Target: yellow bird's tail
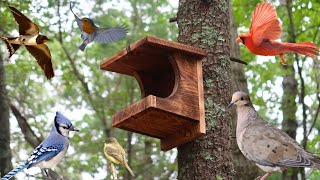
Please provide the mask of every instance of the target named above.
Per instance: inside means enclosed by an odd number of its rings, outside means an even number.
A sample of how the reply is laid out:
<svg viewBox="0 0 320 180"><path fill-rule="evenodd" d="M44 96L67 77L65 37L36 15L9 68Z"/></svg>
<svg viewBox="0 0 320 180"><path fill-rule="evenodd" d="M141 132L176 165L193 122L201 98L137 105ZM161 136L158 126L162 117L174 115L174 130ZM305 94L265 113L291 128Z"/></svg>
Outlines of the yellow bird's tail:
<svg viewBox="0 0 320 180"><path fill-rule="evenodd" d="M135 176L133 172L127 163L128 162L124 162L124 164L125 166L132 176Z"/></svg>

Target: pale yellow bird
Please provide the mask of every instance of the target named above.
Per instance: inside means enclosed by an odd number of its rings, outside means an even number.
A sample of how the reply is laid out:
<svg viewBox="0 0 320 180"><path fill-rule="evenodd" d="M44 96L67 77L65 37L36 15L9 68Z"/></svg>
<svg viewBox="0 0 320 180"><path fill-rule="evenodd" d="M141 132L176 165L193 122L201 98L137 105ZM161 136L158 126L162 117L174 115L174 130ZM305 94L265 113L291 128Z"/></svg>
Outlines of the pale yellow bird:
<svg viewBox="0 0 320 180"><path fill-rule="evenodd" d="M135 176L133 172L127 163L126 155L125 151L115 138L111 137L110 138L106 138L108 139L104 141L104 153L108 161L115 164L120 164L124 166L125 166L132 176Z"/></svg>

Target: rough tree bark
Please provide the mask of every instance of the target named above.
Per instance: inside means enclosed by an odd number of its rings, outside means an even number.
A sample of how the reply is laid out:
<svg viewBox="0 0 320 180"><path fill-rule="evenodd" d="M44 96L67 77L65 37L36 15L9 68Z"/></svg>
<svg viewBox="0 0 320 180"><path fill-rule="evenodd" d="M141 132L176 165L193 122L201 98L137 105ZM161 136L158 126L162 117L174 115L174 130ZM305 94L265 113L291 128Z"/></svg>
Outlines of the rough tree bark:
<svg viewBox="0 0 320 180"><path fill-rule="evenodd" d="M283 76L283 80L282 84L283 90L282 102L281 107L283 114L282 128L288 135L294 139L296 139L296 131L298 126L296 117L297 105L295 101L295 99L297 96L298 92L297 81L295 77L295 70L292 63L291 63L290 63L286 66L282 66L283 69L287 71L287 73ZM285 180L296 180L298 179L298 175L299 169L297 168L289 168L288 170L283 172L281 177ZM287 41L292 42L294 42L295 37L294 36L294 31L293 26L290 25L288 28L288 32L289 36L287 40ZM286 1L286 2L288 13L292 12L288 9L289 7L289 3L290 2ZM291 61L289 60L291 62L292 62L292 58Z"/></svg>
<svg viewBox="0 0 320 180"><path fill-rule="evenodd" d="M234 108L232 115L232 119L233 127L232 133L234 138L232 138L233 160L234 168L236 172L236 176L238 180L254 179L259 176L259 168L255 164L244 157L242 153L238 148L235 136L237 120L237 114ZM232 76L231 74L232 82L232 92L241 91L248 92L248 88L247 81L244 71L244 65L239 63L231 62L231 68ZM230 13L230 31L231 35L230 46L230 56L241 60L241 55L239 45L240 44L235 41L238 36L237 32L237 28L234 21L234 16L232 8L231 3L229 3Z"/></svg>
<svg viewBox="0 0 320 180"><path fill-rule="evenodd" d="M10 133L9 112L9 106L6 88L5 81L5 75L4 60L2 57L2 52L0 52L0 122L1 126L0 131L0 172L2 175L7 173L8 172L12 169L12 165L11 160L12 157L10 145Z"/></svg>
<svg viewBox="0 0 320 180"><path fill-rule="evenodd" d="M179 28L179 42L204 49L208 55L203 61L204 94L205 98L206 122L206 135L196 140L178 147L178 179L184 180L189 179L234 179L234 171L232 162L231 135L231 115L230 110L226 107L231 99L231 70L229 56L230 52L229 11L229 1L221 0L180 0L177 16L177 21Z"/></svg>

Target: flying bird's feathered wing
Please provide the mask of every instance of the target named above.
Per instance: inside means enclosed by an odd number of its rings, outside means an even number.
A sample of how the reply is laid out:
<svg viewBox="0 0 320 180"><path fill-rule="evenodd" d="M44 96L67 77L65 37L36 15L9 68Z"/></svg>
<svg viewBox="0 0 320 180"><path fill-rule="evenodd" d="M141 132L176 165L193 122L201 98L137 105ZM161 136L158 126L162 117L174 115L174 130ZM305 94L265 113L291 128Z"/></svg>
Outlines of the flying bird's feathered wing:
<svg viewBox="0 0 320 180"><path fill-rule="evenodd" d="M275 9L271 4L266 2L262 2L257 5L255 11L252 12L252 21L250 29L250 33L252 34L252 38L255 46L259 46L262 43L263 39L275 40L281 38L281 33L282 31L280 23L278 19L277 14Z"/></svg>
<svg viewBox="0 0 320 180"><path fill-rule="evenodd" d="M20 35L35 35L39 34L39 30L38 26L29 19L14 7L13 6L9 6L10 9L16 21L19 25L19 31Z"/></svg>
<svg viewBox="0 0 320 180"><path fill-rule="evenodd" d="M48 47L44 44L38 44L40 45L29 46L25 46L30 53L34 56L37 61L39 65L43 70L47 78L50 79L53 77L54 77L53 65L52 64L51 55Z"/></svg>
<svg viewBox="0 0 320 180"><path fill-rule="evenodd" d="M127 31L125 27L122 27L118 28L105 28L103 29L99 28L98 31L97 35L94 40L95 42L104 43L109 43L117 40L122 38L123 37L127 34Z"/></svg>

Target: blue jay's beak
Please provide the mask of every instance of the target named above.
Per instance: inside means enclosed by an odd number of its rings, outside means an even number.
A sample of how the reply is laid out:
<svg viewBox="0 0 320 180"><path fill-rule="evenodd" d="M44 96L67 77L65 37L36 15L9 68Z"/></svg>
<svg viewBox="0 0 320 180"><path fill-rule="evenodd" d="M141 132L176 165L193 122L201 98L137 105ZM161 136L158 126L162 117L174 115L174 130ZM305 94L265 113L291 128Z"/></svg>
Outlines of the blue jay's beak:
<svg viewBox="0 0 320 180"><path fill-rule="evenodd" d="M72 126L71 127L69 130L72 131L79 131L79 129L77 129Z"/></svg>
<svg viewBox="0 0 320 180"><path fill-rule="evenodd" d="M230 103L227 107L229 108L235 104L234 102L230 102Z"/></svg>

